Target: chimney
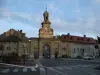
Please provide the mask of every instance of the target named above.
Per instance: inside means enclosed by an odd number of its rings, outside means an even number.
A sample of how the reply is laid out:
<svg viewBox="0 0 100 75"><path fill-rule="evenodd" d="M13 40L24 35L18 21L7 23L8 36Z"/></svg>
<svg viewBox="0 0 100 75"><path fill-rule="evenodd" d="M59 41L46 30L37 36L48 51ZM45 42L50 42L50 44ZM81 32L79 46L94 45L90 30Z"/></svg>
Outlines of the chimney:
<svg viewBox="0 0 100 75"><path fill-rule="evenodd" d="M70 34L71 33L66 34L69 36Z"/></svg>
<svg viewBox="0 0 100 75"><path fill-rule="evenodd" d="M22 33L22 30L20 30L20 33Z"/></svg>
<svg viewBox="0 0 100 75"><path fill-rule="evenodd" d="M83 36L86 37L86 35Z"/></svg>

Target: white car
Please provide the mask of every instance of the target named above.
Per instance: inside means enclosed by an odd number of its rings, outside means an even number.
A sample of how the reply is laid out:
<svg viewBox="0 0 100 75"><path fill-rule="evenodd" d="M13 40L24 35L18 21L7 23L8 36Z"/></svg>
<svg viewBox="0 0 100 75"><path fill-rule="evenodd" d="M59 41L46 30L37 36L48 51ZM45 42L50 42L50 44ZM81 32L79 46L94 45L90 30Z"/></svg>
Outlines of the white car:
<svg viewBox="0 0 100 75"><path fill-rule="evenodd" d="M90 55L86 55L85 57L84 55L84 60L94 60L95 58L95 57Z"/></svg>

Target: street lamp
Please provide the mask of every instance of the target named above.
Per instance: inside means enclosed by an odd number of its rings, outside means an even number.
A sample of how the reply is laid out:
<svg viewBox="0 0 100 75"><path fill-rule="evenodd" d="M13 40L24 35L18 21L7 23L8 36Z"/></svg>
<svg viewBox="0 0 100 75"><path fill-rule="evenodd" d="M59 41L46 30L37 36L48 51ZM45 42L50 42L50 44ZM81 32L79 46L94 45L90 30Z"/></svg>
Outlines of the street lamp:
<svg viewBox="0 0 100 75"><path fill-rule="evenodd" d="M31 48L31 40L29 40L29 50L28 48L29 52L29 58L31 55L31 51L32 53Z"/></svg>

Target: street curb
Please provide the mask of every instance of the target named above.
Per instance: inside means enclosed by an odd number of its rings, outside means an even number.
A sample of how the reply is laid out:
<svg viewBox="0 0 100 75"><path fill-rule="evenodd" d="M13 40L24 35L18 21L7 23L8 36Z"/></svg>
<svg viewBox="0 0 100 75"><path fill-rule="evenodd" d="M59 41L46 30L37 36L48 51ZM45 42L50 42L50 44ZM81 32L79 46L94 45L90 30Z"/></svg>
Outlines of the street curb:
<svg viewBox="0 0 100 75"><path fill-rule="evenodd" d="M77 59L64 59L63 57L63 60L79 60L84 61L95 62L100 62L99 60L89 60Z"/></svg>
<svg viewBox="0 0 100 75"><path fill-rule="evenodd" d="M4 63L0 63L1 64L5 65L10 66L22 67L31 67L29 66L24 65L26 66L23 65L19 65L11 64Z"/></svg>

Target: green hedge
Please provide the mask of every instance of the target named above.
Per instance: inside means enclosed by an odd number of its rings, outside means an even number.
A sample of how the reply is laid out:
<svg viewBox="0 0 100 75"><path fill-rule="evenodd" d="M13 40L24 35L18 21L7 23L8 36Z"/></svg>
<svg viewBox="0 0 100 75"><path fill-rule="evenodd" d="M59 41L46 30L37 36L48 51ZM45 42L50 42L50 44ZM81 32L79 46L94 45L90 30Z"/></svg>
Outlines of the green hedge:
<svg viewBox="0 0 100 75"><path fill-rule="evenodd" d="M3 55L2 57L2 61L5 63L14 63L18 61L20 61L21 57L17 55L19 54L16 53L10 53L7 55Z"/></svg>

